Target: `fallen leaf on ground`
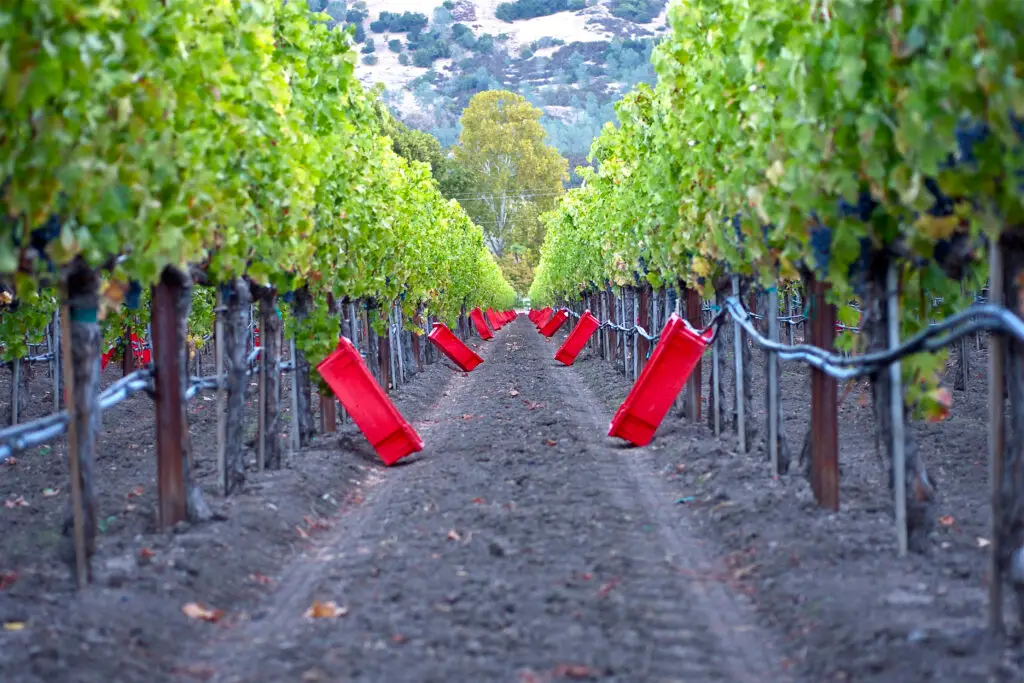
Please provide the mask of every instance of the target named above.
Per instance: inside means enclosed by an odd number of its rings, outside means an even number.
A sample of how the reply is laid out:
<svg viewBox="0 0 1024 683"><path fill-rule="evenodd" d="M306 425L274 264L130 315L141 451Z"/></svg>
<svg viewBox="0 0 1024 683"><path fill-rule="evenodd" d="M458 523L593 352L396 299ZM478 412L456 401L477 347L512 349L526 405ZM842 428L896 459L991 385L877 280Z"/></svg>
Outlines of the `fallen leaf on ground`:
<svg viewBox="0 0 1024 683"><path fill-rule="evenodd" d="M340 607L333 601L324 602L314 601L310 608L306 612L304 616L307 618L334 618L343 617L348 614L348 608Z"/></svg>
<svg viewBox="0 0 1024 683"><path fill-rule="evenodd" d="M954 518L950 515L945 515L941 517L938 520L941 525L945 527L949 527L953 526L955 522Z"/></svg>
<svg viewBox="0 0 1024 683"><path fill-rule="evenodd" d="M143 547L139 552L140 558L145 559L150 559L154 557L156 553L152 549Z"/></svg>
<svg viewBox="0 0 1024 683"><path fill-rule="evenodd" d="M254 573L249 575L249 580L259 585L268 585L272 583L272 579L264 575L258 573Z"/></svg>
<svg viewBox="0 0 1024 683"><path fill-rule="evenodd" d="M556 667L554 672L555 676L572 679L585 679L595 676L595 672L587 666L575 664L577 665L560 664Z"/></svg>
<svg viewBox="0 0 1024 683"><path fill-rule="evenodd" d="M2 591L14 584L18 579L18 571L13 571L0 572L0 591Z"/></svg>
<svg viewBox="0 0 1024 683"><path fill-rule="evenodd" d="M55 496L59 494L59 489L48 488L44 489L42 493L44 497L51 497Z"/></svg>
<svg viewBox="0 0 1024 683"><path fill-rule="evenodd" d="M545 442L546 445L550 447L556 446L558 442L554 440L548 439Z"/></svg>
<svg viewBox="0 0 1024 683"><path fill-rule="evenodd" d="M615 578L605 584L599 589L598 594L599 597L607 597L613 589L617 586L621 579Z"/></svg>
<svg viewBox="0 0 1024 683"><path fill-rule="evenodd" d="M461 541L461 536L456 530L452 529L447 533L447 539L453 541Z"/></svg>
<svg viewBox="0 0 1024 683"><path fill-rule="evenodd" d="M213 623L218 621L223 618L226 614L224 610L212 609L199 603L193 602L183 606L183 611L190 619L205 621Z"/></svg>
<svg viewBox="0 0 1024 683"><path fill-rule="evenodd" d="M519 391L515 389L511 389L513 390L510 390L509 395L512 397L516 397L520 395Z"/></svg>
<svg viewBox="0 0 1024 683"><path fill-rule="evenodd" d="M477 504L482 504L485 502L483 498L479 497L477 497L472 499L472 503Z"/></svg>
<svg viewBox="0 0 1024 683"><path fill-rule="evenodd" d="M138 497L142 496L144 492L144 488L140 485L141 486L136 486L133 490L128 493L128 498Z"/></svg>
<svg viewBox="0 0 1024 683"><path fill-rule="evenodd" d="M308 539L309 535L305 530L300 527L296 525L295 529L300 536L300 537L304 539Z"/></svg>
<svg viewBox="0 0 1024 683"><path fill-rule="evenodd" d="M7 459L4 463L6 465L12 467L16 465L17 463L17 459L12 457Z"/></svg>
<svg viewBox="0 0 1024 683"><path fill-rule="evenodd" d="M399 644L404 644L409 639L405 636L400 634L394 634L392 637L392 642Z"/></svg>
<svg viewBox="0 0 1024 683"><path fill-rule="evenodd" d="M12 509L20 507L26 507L28 504L23 496L18 496L13 498L6 500L4 504L5 508Z"/></svg>
<svg viewBox="0 0 1024 683"><path fill-rule="evenodd" d="M12 632L25 630L24 629L26 625L24 622L6 622L4 625L4 630Z"/></svg>

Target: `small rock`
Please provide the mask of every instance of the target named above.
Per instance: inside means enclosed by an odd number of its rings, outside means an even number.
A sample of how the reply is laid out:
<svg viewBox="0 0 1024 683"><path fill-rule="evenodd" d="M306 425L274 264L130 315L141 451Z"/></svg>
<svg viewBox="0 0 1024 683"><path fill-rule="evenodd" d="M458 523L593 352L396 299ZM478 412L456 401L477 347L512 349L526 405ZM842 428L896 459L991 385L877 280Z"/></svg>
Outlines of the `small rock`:
<svg viewBox="0 0 1024 683"><path fill-rule="evenodd" d="M910 643L923 643L928 641L929 637L929 633L924 629L913 629L908 635L906 640Z"/></svg>
<svg viewBox="0 0 1024 683"><path fill-rule="evenodd" d="M495 557L504 557L506 553L504 548L496 542L493 541L489 543L488 548L490 554Z"/></svg>

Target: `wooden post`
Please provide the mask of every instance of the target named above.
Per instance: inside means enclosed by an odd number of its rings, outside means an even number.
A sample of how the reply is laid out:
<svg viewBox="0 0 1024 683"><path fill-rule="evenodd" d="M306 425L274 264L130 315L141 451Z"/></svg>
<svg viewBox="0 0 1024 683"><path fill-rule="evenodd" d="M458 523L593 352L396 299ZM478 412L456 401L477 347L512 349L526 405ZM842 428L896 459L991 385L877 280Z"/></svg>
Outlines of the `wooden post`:
<svg viewBox="0 0 1024 683"><path fill-rule="evenodd" d="M90 495L84 490L79 456L80 452L81 436L79 432L79 421L83 417L79 412L74 374L72 370L74 361L72 349L72 326L70 322L69 306L65 305L61 311L63 323L62 327L68 337L62 345L64 354L63 364L65 374L64 383L69 393L68 413L69 417L67 438L69 462L74 571L78 589L82 589L91 578L90 553L87 553L85 501ZM63 534L67 535L68 526L66 521Z"/></svg>
<svg viewBox="0 0 1024 683"><path fill-rule="evenodd" d="M50 350L52 355L51 366L51 373L53 400L53 413L59 412L61 404L61 390L60 392L62 369L62 350L61 325L61 312L54 312L52 319L50 337Z"/></svg>
<svg viewBox="0 0 1024 683"><path fill-rule="evenodd" d="M92 579L89 559L94 554L97 529L97 505L94 486L96 439L100 424L99 404L100 345L102 337L98 321L99 276L80 259L70 267L66 283L65 306L62 311L64 384L68 392L67 406L69 414L68 445L71 498L71 509L64 522L60 555L73 567L79 588Z"/></svg>
<svg viewBox="0 0 1024 683"><path fill-rule="evenodd" d="M177 306L182 293L182 283L165 274L153 290L152 303L152 322L153 350L156 370L155 379L157 470L158 526L165 531L187 518L187 509L182 442L185 437L183 433L185 403L180 378L182 372L181 361L184 350L178 347Z"/></svg>
<svg viewBox="0 0 1024 683"><path fill-rule="evenodd" d="M134 348L132 342L130 329L126 326L122 332L122 347L123 351L122 364L122 376L126 376L135 371L136 367Z"/></svg>
<svg viewBox="0 0 1024 683"><path fill-rule="evenodd" d="M259 388L260 405L259 409L260 427L257 447L258 451L257 463L259 471L265 468L278 469L282 466L282 451L280 435L280 372L279 365L281 353L282 321L276 310L277 297L273 294L266 294L259 301L260 327L260 365ZM293 423L299 417L293 414Z"/></svg>
<svg viewBox="0 0 1024 683"><path fill-rule="evenodd" d="M225 313L224 375L227 391L226 410L225 453L224 457L226 477L225 495L240 490L245 481L243 421L246 389L248 384L247 364L251 292L244 280L237 278L226 285L225 297L227 302Z"/></svg>
<svg viewBox="0 0 1024 683"><path fill-rule="evenodd" d="M225 341L226 327L225 323L226 311L226 300L223 287L217 287L215 314L215 370L218 381L218 386L216 395L217 411L217 443L218 489L222 495L227 495L229 491L227 474L226 449L226 441L227 383L225 375Z"/></svg>
<svg viewBox="0 0 1024 683"><path fill-rule="evenodd" d="M21 359L17 358L12 361L11 405L11 415L10 424L13 426L19 424L19 412L21 399L20 397L21 375Z"/></svg>
<svg viewBox="0 0 1024 683"><path fill-rule="evenodd" d="M838 390L837 381L823 372L811 368L811 471L812 489L820 506L837 511L839 507L838 437ZM825 282L813 281L808 292L810 307L810 344L829 350L834 349L836 312L835 307L825 302L829 287Z"/></svg>
<svg viewBox="0 0 1024 683"><path fill-rule="evenodd" d="M701 363L697 362L686 388L686 395L689 406L687 409L691 423L699 424L702 417L701 391L702 375ZM696 328L700 330L703 325L702 299L699 291L695 289L684 289L680 287L680 293L685 292L685 313L687 321Z"/></svg>

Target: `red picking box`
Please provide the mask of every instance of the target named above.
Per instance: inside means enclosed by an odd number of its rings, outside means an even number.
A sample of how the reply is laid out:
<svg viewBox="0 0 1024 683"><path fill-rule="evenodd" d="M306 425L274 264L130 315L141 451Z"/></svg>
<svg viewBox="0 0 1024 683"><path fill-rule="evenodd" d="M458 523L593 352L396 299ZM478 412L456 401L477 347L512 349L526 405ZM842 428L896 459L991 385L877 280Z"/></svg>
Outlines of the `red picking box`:
<svg viewBox="0 0 1024 683"><path fill-rule="evenodd" d="M555 355L555 359L567 366L571 365L592 335L600 325L599 321L587 309L581 317L579 321Z"/></svg>
<svg viewBox="0 0 1024 683"><path fill-rule="evenodd" d="M501 329L504 325L492 308L488 308L486 312L487 319L490 323L492 328L496 331Z"/></svg>
<svg viewBox="0 0 1024 683"><path fill-rule="evenodd" d="M484 319L482 312L479 308L474 308L470 315L470 317L480 337L485 341L493 338L493 335Z"/></svg>
<svg viewBox="0 0 1024 683"><path fill-rule="evenodd" d="M661 333L659 342L631 391L612 419L608 435L626 440L638 446L646 446L653 438L654 434L696 366L713 335L711 328L703 336L677 315L672 314Z"/></svg>
<svg viewBox="0 0 1024 683"><path fill-rule="evenodd" d="M429 340L433 343L451 360L464 371L470 372L483 362L482 358L466 345L444 324L437 322L428 336Z"/></svg>
<svg viewBox="0 0 1024 683"><path fill-rule="evenodd" d="M391 466L404 457L423 449L422 439L402 416L373 377L358 351L348 339L342 337L336 350L317 366L318 371L387 466Z"/></svg>
<svg viewBox="0 0 1024 683"><path fill-rule="evenodd" d="M549 338L552 337L568 318L568 313L563 309L556 312L539 330L542 335Z"/></svg>

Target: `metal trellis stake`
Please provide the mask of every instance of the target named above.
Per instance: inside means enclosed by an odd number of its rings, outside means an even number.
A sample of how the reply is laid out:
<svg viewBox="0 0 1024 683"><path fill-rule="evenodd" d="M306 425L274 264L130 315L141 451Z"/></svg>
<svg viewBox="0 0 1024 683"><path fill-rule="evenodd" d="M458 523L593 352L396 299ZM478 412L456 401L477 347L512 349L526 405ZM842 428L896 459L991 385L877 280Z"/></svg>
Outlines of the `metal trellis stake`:
<svg viewBox="0 0 1024 683"><path fill-rule="evenodd" d="M778 365L777 354L770 350L767 355L768 365L768 400L769 426L768 433L770 458L773 476L779 476L778 410L779 406L778 371ZM777 286L770 287L767 294L768 320L768 335L774 341L779 340L778 319L778 295Z"/></svg>
<svg viewBox="0 0 1024 683"><path fill-rule="evenodd" d="M889 366L890 380L890 393L892 429L892 464L894 475L896 526L899 556L906 556L908 549L908 536L906 510L906 493L905 442L902 385L901 362L897 360ZM899 275L897 266L890 265L887 275L886 297L888 333L888 344L891 349L899 346L899 303L898 299Z"/></svg>
<svg viewBox="0 0 1024 683"><path fill-rule="evenodd" d="M734 343L736 382L735 381L737 430L739 451L744 454L746 450L745 415L744 394L743 340L743 333L740 324L734 320ZM739 276L732 275L732 295L738 299L740 295Z"/></svg>

